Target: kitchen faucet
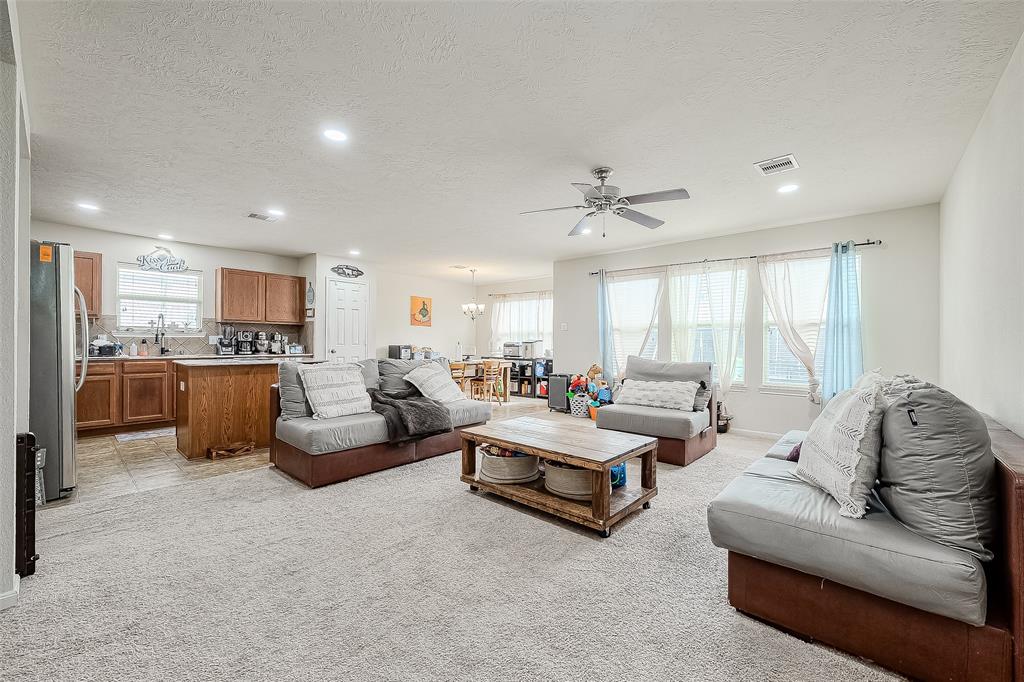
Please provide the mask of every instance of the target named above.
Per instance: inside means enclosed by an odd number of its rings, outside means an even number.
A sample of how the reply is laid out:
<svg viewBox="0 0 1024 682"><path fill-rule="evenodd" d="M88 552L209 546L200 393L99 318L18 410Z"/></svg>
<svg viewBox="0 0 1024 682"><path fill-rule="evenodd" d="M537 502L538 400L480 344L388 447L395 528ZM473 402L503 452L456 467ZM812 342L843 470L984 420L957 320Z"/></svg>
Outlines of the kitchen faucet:
<svg viewBox="0 0 1024 682"><path fill-rule="evenodd" d="M154 342L159 345L159 351L161 356L169 353L170 351L166 344L166 328L165 317L163 313L159 313L157 319L156 331L155 335Z"/></svg>

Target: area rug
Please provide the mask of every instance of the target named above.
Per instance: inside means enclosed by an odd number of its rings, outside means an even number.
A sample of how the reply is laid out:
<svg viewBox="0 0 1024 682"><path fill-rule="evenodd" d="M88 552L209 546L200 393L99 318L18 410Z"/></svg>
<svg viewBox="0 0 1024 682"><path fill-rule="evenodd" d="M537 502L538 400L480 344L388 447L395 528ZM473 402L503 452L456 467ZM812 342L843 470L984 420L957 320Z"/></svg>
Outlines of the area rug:
<svg viewBox="0 0 1024 682"><path fill-rule="evenodd" d="M139 440L143 440L176 435L176 427L164 427L145 431L117 434L115 437L118 442L127 442Z"/></svg>
<svg viewBox="0 0 1024 682"><path fill-rule="evenodd" d="M22 582L21 605L0 614L0 679L155 680L807 680L895 679L876 668L828 648L804 642L733 611L726 599L726 554L709 543L705 517L706 503L735 475L766 449L770 441L729 435L717 450L687 468L659 465L659 494L651 508L618 525L609 539L482 493L473 493L458 480L459 460L455 453L315 490L306 489L272 469L249 471L112 499L88 501L39 513L39 574Z"/></svg>

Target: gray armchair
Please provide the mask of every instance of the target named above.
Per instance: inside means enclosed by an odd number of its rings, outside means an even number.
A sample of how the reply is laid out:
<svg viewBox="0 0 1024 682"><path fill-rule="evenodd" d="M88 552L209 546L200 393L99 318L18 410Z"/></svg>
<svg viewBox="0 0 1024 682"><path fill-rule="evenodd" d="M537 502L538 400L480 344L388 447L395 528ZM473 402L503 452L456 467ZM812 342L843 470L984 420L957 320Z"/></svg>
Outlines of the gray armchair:
<svg viewBox="0 0 1024 682"><path fill-rule="evenodd" d="M623 380L658 381L704 381L713 390L708 408L702 412L690 412L670 409L630 405L610 404L598 409L596 424L599 428L658 437L658 460L681 466L687 465L711 451L717 444L717 416L716 399L711 378L713 366L709 363L687 363L646 360L635 356L628 356Z"/></svg>

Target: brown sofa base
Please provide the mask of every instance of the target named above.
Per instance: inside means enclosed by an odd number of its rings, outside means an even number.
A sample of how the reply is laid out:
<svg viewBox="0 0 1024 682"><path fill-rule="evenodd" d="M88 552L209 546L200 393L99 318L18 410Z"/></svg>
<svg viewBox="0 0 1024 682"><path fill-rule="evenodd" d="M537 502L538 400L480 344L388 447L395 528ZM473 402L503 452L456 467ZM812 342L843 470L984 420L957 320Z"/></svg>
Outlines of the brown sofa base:
<svg viewBox="0 0 1024 682"><path fill-rule="evenodd" d="M270 462L285 473L312 488L339 482L370 473L407 464L461 449L461 429L479 425L473 423L450 432L399 445L378 444L337 452L312 455L276 438L271 442Z"/></svg>
<svg viewBox="0 0 1024 682"><path fill-rule="evenodd" d="M657 457L658 461L679 466L686 466L712 451L717 446L717 433L714 427L710 427L703 432L687 440L658 437L658 450Z"/></svg>
<svg viewBox="0 0 1024 682"><path fill-rule="evenodd" d="M1008 627L991 622L979 628L948 618L926 612L817 577L730 551L728 558L728 588L730 604L742 612L804 638L818 641L867 659L916 679L935 681L1007 682L1013 679L1013 639Z"/></svg>

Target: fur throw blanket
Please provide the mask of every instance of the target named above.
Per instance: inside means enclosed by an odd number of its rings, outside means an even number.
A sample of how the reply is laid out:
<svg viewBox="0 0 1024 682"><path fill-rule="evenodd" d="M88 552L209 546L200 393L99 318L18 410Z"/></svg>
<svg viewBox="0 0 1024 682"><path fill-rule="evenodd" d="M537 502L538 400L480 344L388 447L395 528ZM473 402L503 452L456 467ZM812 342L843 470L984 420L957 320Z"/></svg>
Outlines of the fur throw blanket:
<svg viewBox="0 0 1024 682"><path fill-rule="evenodd" d="M390 444L397 444L438 434L452 432L453 425L449 411L443 404L425 397L414 388L405 391L388 393L375 389L368 389L373 410L383 416L387 423Z"/></svg>

